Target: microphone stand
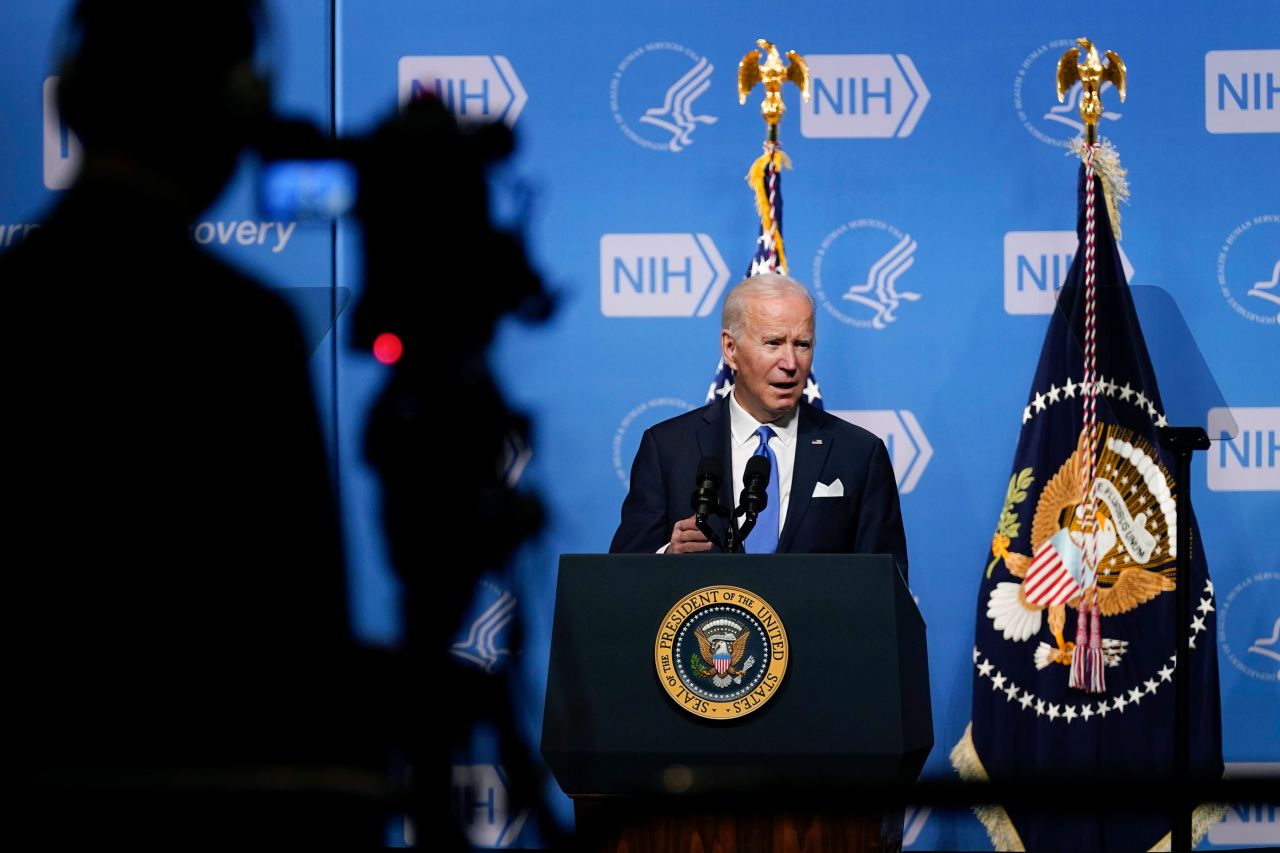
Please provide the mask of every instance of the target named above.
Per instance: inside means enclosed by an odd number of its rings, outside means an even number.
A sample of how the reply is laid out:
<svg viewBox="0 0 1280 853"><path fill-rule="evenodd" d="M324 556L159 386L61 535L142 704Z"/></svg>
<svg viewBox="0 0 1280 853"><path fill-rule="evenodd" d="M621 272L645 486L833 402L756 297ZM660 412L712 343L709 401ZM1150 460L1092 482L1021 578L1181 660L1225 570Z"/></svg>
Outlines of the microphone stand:
<svg viewBox="0 0 1280 853"><path fill-rule="evenodd" d="M743 480L743 489L739 498L739 505L734 512L730 527L737 529L736 544L741 545L756 526L758 514L767 504L767 495L765 491L769 478L772 474L767 459L756 457L749 460ZM742 528L737 528L736 519L740 516L746 516Z"/></svg>
<svg viewBox="0 0 1280 853"><path fill-rule="evenodd" d="M1176 481L1178 488L1176 499L1177 532L1175 632L1176 636L1174 677L1175 704L1174 713L1174 782L1176 790L1185 791L1190 780L1189 739L1189 682L1188 675L1189 657L1190 591L1191 519L1190 493L1192 452L1210 448L1208 435L1202 427L1164 427L1157 430L1160 444L1176 457ZM1184 797L1175 797L1171 824L1171 848L1174 853L1183 853L1191 849L1192 835L1192 803Z"/></svg>
<svg viewBox="0 0 1280 853"><path fill-rule="evenodd" d="M731 522L731 527L735 532L739 534L736 540L737 545L744 543L747 537L753 529L756 523L757 513L746 510L745 507L740 507L734 512L734 517ZM737 524L737 516L746 514L744 524L739 528Z"/></svg>
<svg viewBox="0 0 1280 853"><path fill-rule="evenodd" d="M697 513L695 517L695 524L707 539L722 552L726 552L726 545L722 545L717 534L710 524L707 514ZM732 553L736 528L731 517L729 528L726 532L726 540L728 552ZM728 516L728 510L718 503L713 511L717 515L723 517Z"/></svg>

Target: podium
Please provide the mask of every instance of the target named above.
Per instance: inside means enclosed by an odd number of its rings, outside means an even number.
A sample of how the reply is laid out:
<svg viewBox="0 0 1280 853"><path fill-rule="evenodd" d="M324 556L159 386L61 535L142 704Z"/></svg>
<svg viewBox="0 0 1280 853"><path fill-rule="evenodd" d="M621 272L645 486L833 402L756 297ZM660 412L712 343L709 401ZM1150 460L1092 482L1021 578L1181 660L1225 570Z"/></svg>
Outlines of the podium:
<svg viewBox="0 0 1280 853"><path fill-rule="evenodd" d="M892 849L892 838L881 832L882 812L839 805L841 790L916 779L933 743L924 622L891 557L880 555L707 555L677 557L658 555L564 555L560 563L541 753L562 789L575 800L579 838L585 848L614 850L765 849ZM766 703L733 719L706 719L682 709L659 678L654 648L671 608L697 590L712 587L743 588L766 602L786 628L788 667Z"/></svg>

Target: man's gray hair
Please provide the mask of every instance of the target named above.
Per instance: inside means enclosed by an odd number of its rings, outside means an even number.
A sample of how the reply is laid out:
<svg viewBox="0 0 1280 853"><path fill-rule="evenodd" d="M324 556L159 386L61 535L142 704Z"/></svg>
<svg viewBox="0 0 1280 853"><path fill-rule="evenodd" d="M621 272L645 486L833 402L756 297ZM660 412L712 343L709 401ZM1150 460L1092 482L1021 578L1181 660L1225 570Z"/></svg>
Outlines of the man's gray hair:
<svg viewBox="0 0 1280 853"><path fill-rule="evenodd" d="M724 302L722 312L722 328L727 330L735 341L739 341L744 330L744 318L746 301L751 298L776 299L792 296L801 296L808 302L811 314L814 312L814 300L803 284L785 275L777 273L761 273L743 280L732 288Z"/></svg>

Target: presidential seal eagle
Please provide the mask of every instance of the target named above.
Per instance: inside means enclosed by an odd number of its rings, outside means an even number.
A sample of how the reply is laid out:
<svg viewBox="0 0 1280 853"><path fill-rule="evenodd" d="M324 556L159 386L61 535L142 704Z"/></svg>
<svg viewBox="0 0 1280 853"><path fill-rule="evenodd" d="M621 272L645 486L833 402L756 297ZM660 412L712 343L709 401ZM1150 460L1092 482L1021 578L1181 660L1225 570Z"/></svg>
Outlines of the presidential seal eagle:
<svg viewBox="0 0 1280 853"><path fill-rule="evenodd" d="M1032 555L1003 550L1004 565L1019 582L1000 582L990 591L986 614L1007 641L1027 641L1040 630L1044 611L1057 648L1042 642L1035 656L1039 669L1054 663L1070 664L1075 643L1064 640L1065 610L1096 589L1099 612L1103 617L1125 613L1175 588L1171 570L1176 553L1176 511L1167 473L1145 441L1128 430L1108 426L1097 470L1097 500L1093 535L1086 532L1081 468L1085 463L1084 438L1040 492L1031 528ZM1115 666L1126 645L1120 641L1103 641L1107 664ZM1084 558L1096 546L1096 567Z"/></svg>

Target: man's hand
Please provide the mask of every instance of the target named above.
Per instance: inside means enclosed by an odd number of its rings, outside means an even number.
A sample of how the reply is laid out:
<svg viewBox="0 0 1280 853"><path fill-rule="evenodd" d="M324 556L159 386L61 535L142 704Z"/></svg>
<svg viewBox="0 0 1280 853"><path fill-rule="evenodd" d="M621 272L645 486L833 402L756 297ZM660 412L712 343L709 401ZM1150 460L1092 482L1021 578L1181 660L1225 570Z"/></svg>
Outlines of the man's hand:
<svg viewBox="0 0 1280 853"><path fill-rule="evenodd" d="M696 525L695 516L691 516L679 521L673 527L669 546L664 553L669 554L691 553L707 551L712 548L712 544Z"/></svg>

